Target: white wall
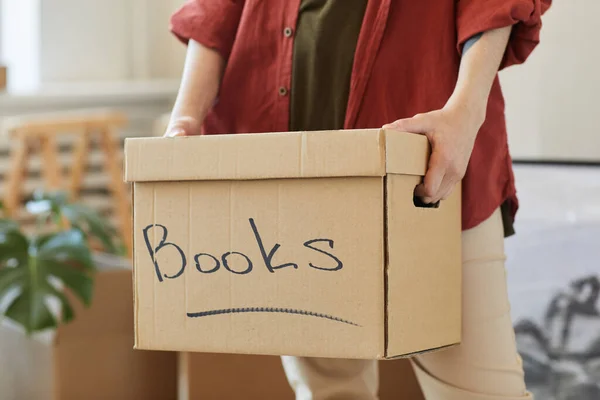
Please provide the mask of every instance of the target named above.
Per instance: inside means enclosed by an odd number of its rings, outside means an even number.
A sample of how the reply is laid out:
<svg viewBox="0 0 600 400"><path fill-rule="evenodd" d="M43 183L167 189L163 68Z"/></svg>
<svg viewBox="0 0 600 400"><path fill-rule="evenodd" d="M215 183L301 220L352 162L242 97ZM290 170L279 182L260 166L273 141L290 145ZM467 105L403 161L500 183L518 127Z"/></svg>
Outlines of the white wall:
<svg viewBox="0 0 600 400"><path fill-rule="evenodd" d="M152 76L156 76L170 78L179 78L182 73L186 49L169 31L169 22L171 14L183 3L183 0L149 0L157 4L149 8L148 19L150 26L148 38L151 44L151 51L149 52L150 66L150 71Z"/></svg>
<svg viewBox="0 0 600 400"><path fill-rule="evenodd" d="M39 22L36 17L40 12L39 0L19 0L19 2L8 0L0 0L0 6L3 12L0 16L0 37L2 53L2 62L8 62L9 71L8 84L9 89L16 86L26 89L32 88L38 85L40 80L40 31Z"/></svg>
<svg viewBox="0 0 600 400"><path fill-rule="evenodd" d="M185 50L168 31L169 16L183 1L178 0L1 0L3 4L3 22L0 26L3 40L3 51L13 77L33 65L39 65L39 71L27 72L35 83L119 81L136 79L140 80L178 78L181 72ZM33 64L32 59L40 60ZM18 84L17 89L24 87ZM28 84L26 90L33 85Z"/></svg>
<svg viewBox="0 0 600 400"><path fill-rule="evenodd" d="M600 161L600 99L600 25L596 22L600 11L600 0L554 0L552 9L544 16L541 43L525 65L509 68L500 75L507 100L507 112L510 147L515 159L573 160L578 161Z"/></svg>
<svg viewBox="0 0 600 400"><path fill-rule="evenodd" d="M127 4L131 1L117 0L87 1L74 0L52 0L42 1L41 16L42 35L41 42L42 82L62 81L103 80L113 80L132 78L131 59L131 11Z"/></svg>

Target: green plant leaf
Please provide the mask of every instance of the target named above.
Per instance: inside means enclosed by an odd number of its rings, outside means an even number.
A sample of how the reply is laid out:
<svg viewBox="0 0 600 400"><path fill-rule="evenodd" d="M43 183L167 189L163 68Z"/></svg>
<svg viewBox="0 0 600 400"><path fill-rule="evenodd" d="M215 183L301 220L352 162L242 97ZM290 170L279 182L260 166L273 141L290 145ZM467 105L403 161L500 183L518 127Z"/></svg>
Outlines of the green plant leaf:
<svg viewBox="0 0 600 400"><path fill-rule="evenodd" d="M42 220L48 217L52 220L60 227L61 220L61 210L68 202L68 193L61 191L57 192L47 193L41 190L36 190L33 195L31 200L26 203L26 209L31 213L38 216Z"/></svg>
<svg viewBox="0 0 600 400"><path fill-rule="evenodd" d="M29 243L28 239L20 231L18 226L13 221L7 220L0 220L0 265L10 259L15 259L19 262L24 262L27 256Z"/></svg>
<svg viewBox="0 0 600 400"><path fill-rule="evenodd" d="M0 231L16 230L20 230L18 225L15 221L8 219L0 219Z"/></svg>
<svg viewBox="0 0 600 400"><path fill-rule="evenodd" d="M93 278L87 274L83 273L83 272L52 260L44 260L43 264L49 275L51 275L57 278L67 287L81 300L84 305L89 306L91 303L93 295Z"/></svg>
<svg viewBox="0 0 600 400"><path fill-rule="evenodd" d="M116 229L105 219L95 211L81 204L70 204L68 193L62 191L58 192L47 193L42 191L36 191L33 196L33 199L27 203L28 210L37 215L41 224L51 221L57 226L63 228L65 218L69 223L71 228L76 228L82 231L87 239L97 239L102 245L104 251L113 254L123 254L121 240Z"/></svg>
<svg viewBox="0 0 600 400"><path fill-rule="evenodd" d="M46 283L45 291L59 300L61 305L61 319L63 323L67 323L71 321L74 317L74 312L72 307L67 297L61 292L50 284Z"/></svg>
<svg viewBox="0 0 600 400"><path fill-rule="evenodd" d="M20 284L23 279L23 276L25 272L25 268L8 268L0 268L0 299L7 295L10 290L15 287L20 287Z"/></svg>
<svg viewBox="0 0 600 400"><path fill-rule="evenodd" d="M69 289L86 305L90 304L92 296L93 276L93 264L90 251L82 233L77 230L70 230L57 233L38 236L29 241L24 257L20 257L15 267L0 268L0 301L10 293L15 293L11 288L17 288L16 297L13 298L5 312L7 317L22 325L28 333L55 327L58 323L56 318L47 307L46 302L49 298L54 298L59 302L61 309L61 318L64 323L69 321L74 317L73 309L67 296L54 286L50 279L56 279Z"/></svg>
<svg viewBox="0 0 600 400"><path fill-rule="evenodd" d="M50 233L40 234L34 236L30 239L31 241L31 246L34 246L35 248L39 248L43 246L47 241L53 238L57 234L54 232Z"/></svg>
<svg viewBox="0 0 600 400"><path fill-rule="evenodd" d="M79 230L72 229L67 231L57 233L45 239L37 250L37 256L42 260L53 260L59 262L67 262L73 266L80 266L88 268L93 268L93 263L90 250L84 236Z"/></svg>
<svg viewBox="0 0 600 400"><path fill-rule="evenodd" d="M59 191L47 192L43 190L35 190L32 197L34 199L30 202L40 202L47 201L58 208L60 208L68 203L69 194L65 191Z"/></svg>
<svg viewBox="0 0 600 400"><path fill-rule="evenodd" d="M29 287L24 287L19 295L14 299L5 312L5 316L20 324L24 327L27 333L48 329L56 326L56 320L48 308L44 301L43 292Z"/></svg>
<svg viewBox="0 0 600 400"><path fill-rule="evenodd" d="M63 207L62 212L65 217L69 220L73 227L77 227L91 237L97 238L102 244L107 252L114 254L119 254L118 234L116 230L94 211L82 205L76 204L68 204Z"/></svg>

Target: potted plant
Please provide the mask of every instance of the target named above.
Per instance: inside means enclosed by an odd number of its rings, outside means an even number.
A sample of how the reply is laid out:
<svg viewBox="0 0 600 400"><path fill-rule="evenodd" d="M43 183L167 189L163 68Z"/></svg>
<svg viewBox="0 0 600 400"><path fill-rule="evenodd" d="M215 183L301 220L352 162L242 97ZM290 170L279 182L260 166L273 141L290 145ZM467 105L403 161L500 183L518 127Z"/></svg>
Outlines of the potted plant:
<svg viewBox="0 0 600 400"><path fill-rule="evenodd" d="M36 225L33 233L26 233L16 221L5 217L0 217L0 314L20 325L28 334L57 327L59 323L67 323L73 319L74 315L72 306L62 290L67 287L84 305L89 306L93 295L94 264L92 254L93 246L114 254L123 254L123 247L115 229L96 212L82 205L69 202L67 194L60 192L50 194L36 193L31 201L27 203L27 209L36 215ZM47 305L53 301L57 302L59 310L54 312Z"/></svg>

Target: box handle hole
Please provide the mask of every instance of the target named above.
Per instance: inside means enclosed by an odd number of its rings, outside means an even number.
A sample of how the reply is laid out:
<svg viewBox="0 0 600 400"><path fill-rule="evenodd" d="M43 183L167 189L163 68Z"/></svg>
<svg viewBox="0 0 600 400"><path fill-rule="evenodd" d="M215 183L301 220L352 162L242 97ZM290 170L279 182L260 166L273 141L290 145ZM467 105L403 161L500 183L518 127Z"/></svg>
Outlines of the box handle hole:
<svg viewBox="0 0 600 400"><path fill-rule="evenodd" d="M430 208L435 209L439 208L440 204L440 201L439 201L435 203L426 203L419 197L415 195L413 195L413 203L415 207L420 208Z"/></svg>

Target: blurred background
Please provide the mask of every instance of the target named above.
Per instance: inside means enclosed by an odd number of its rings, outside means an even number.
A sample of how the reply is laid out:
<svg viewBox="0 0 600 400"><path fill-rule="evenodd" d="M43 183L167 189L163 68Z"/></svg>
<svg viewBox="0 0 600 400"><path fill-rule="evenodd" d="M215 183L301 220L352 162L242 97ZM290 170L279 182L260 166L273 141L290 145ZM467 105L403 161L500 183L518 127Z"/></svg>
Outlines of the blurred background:
<svg viewBox="0 0 600 400"><path fill-rule="evenodd" d="M5 216L17 222L25 233L35 229L41 216L60 209L59 216L68 220L67 228L80 224L87 233L82 243L93 251L94 262L105 273L99 275L92 307L67 327L29 338L19 328L4 320L0 329L0 399L139 398L199 398L236 398L219 374L241 374L240 389L257 398L291 398L277 360L270 358L202 355L132 354L131 312L121 313L122 323L98 324L98 316L132 308L127 236L130 222L128 188L122 184L121 154L124 137L161 135L178 87L186 49L168 33L169 17L182 0L0 0L0 196L3 200ZM507 240L508 276L513 317L529 385L544 400L600 400L600 153L599 102L600 29L594 20L600 13L600 1L556 1L545 17L541 44L525 65L502 71L501 80L506 96L510 145L522 208L516 223L517 235ZM396 387L402 373L405 380L401 395L383 385L391 398L420 399L411 371L403 361L386 364L381 376L390 378L390 387ZM89 367L96 371L90 379L73 377ZM65 192L59 199L36 191L40 189ZM118 285L123 287L123 296L105 295Z"/></svg>

